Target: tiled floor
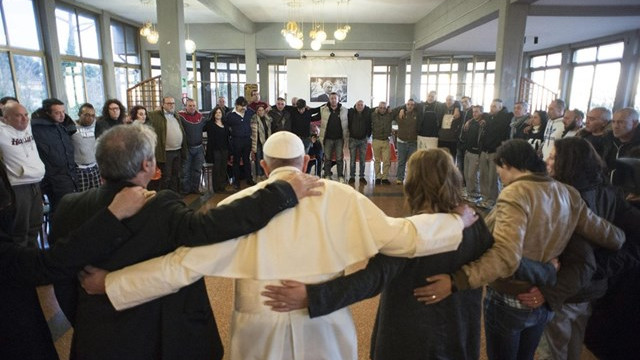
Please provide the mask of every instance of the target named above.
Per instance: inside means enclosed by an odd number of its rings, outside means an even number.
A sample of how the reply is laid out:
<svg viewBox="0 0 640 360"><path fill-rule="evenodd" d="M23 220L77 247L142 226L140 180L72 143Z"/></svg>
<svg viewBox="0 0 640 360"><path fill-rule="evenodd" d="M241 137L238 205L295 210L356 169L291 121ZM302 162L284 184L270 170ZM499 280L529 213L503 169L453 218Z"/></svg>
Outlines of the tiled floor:
<svg viewBox="0 0 640 360"><path fill-rule="evenodd" d="M221 278L209 277L206 281L210 300L217 320L223 343L229 345L229 322L233 301L233 289L232 280ZM368 185L360 185L357 181L354 187L367 196L389 216L407 216L401 185L373 185L372 171L367 163ZM39 291L46 317L49 321L59 354L61 359L68 359L72 331L57 305L51 287L41 287ZM378 302L378 297L351 306L358 333L359 359L368 359L370 337ZM205 210L213 206L227 195L223 194L214 194L216 195L198 197L190 194L185 200L193 206ZM596 359L585 350L582 357L586 359ZM362 263L347 270L352 272L366 264ZM481 359L487 359L482 348Z"/></svg>

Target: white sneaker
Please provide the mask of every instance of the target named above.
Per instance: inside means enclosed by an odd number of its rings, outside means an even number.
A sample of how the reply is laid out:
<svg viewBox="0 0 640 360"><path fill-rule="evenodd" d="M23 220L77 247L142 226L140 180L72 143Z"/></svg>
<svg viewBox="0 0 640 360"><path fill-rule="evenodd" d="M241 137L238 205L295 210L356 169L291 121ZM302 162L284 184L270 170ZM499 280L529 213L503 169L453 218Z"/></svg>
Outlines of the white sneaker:
<svg viewBox="0 0 640 360"><path fill-rule="evenodd" d="M338 182L343 183L345 183L345 178L341 176L338 178Z"/></svg>

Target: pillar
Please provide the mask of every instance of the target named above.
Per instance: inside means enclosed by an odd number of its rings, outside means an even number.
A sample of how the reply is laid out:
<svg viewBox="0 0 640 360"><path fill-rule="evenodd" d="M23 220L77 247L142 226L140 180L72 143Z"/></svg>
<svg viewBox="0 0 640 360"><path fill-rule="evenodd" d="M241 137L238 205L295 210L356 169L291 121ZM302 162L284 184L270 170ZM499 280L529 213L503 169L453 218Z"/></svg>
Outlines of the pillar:
<svg viewBox="0 0 640 360"><path fill-rule="evenodd" d="M513 3L509 0L500 0L499 7L498 30L496 57L496 69L495 74L494 97L501 98L506 106L512 111L513 105L517 100L522 69L523 49L527 16L529 4Z"/></svg>

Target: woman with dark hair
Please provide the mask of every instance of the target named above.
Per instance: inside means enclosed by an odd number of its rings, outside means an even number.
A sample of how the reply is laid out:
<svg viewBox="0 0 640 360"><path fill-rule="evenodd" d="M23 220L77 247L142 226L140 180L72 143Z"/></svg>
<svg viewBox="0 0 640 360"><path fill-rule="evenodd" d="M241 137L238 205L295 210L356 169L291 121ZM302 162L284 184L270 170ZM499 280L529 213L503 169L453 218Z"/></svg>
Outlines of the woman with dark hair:
<svg viewBox="0 0 640 360"><path fill-rule="evenodd" d="M543 336L552 359L580 359L581 355L586 325L591 313L591 303L604 295L607 290L607 278L619 274L625 270L640 264L640 248L636 237L640 234L640 212L625 201L622 192L610 186L605 185L604 174L605 165L591 144L582 138L570 137L556 141L547 160L547 171L553 178L577 189L589 208L595 213L623 229L627 235L627 240L620 251L613 252L592 246L580 236L573 236L559 259L562 265L556 277L555 271L545 277L545 265L524 258L516 275L539 285L518 296L523 304L536 308L545 303L555 312L555 316L546 327ZM539 274L539 276L526 275L523 268L527 268L529 274ZM530 301L534 295L539 300L535 303Z"/></svg>
<svg viewBox="0 0 640 360"><path fill-rule="evenodd" d="M534 112L531 118L531 122L529 126L524 130L525 139L529 142L536 152L541 153L542 144L544 140L544 132L548 118L546 111L540 110Z"/></svg>
<svg viewBox="0 0 640 360"><path fill-rule="evenodd" d="M98 119L96 123L96 128L95 133L96 139L104 132L113 126L123 124L125 123L125 119L127 114L124 105L117 99L108 99L103 106L102 111L102 115Z"/></svg>
<svg viewBox="0 0 640 360"><path fill-rule="evenodd" d="M490 359L532 359L546 323L551 319L552 311L546 307L531 308L519 302L517 295L528 291L532 286L531 282L517 279L511 276L516 272L522 256L545 263L559 256L575 231L595 244L614 250L619 249L625 239L624 232L597 216L589 209L576 190L545 175L545 164L526 140L514 139L506 142L497 149L495 160L497 171L505 187L499 195L495 206L486 219L494 238L494 245L477 260L466 264L458 271L416 291L418 300L428 302L433 295L446 291L473 289L489 284L486 291L484 319L488 355ZM534 297L532 301L537 303L541 300Z"/></svg>
<svg viewBox="0 0 640 360"><path fill-rule="evenodd" d="M204 128L207 133L207 149L205 158L207 163L213 163L213 188L215 192L224 192L228 183L228 179L227 164L229 152L229 130L223 123L224 111L221 107L217 106L211 111L211 121L208 121Z"/></svg>
<svg viewBox="0 0 640 360"><path fill-rule="evenodd" d="M448 300L432 306L424 306L414 298L413 289L434 280L428 276L443 273L450 273L459 269L464 264L475 260L493 244L492 237L484 221L480 220L464 230L462 243L456 251L411 259L395 257L378 254L369 261L366 268L354 273L322 284L306 285L309 313L311 317L323 316L354 303L382 293L372 335L370 358L375 359L423 359L427 358L478 359L480 355L480 332L482 288L453 294ZM444 149L419 150L412 155L407 164L408 173L404 186L405 200L412 214L429 213L449 213L462 204L462 177L449 154Z"/></svg>
<svg viewBox="0 0 640 360"><path fill-rule="evenodd" d="M129 115L131 120L135 125L137 123L144 124L146 123L148 115L147 111L145 107L140 105L137 105L130 109Z"/></svg>

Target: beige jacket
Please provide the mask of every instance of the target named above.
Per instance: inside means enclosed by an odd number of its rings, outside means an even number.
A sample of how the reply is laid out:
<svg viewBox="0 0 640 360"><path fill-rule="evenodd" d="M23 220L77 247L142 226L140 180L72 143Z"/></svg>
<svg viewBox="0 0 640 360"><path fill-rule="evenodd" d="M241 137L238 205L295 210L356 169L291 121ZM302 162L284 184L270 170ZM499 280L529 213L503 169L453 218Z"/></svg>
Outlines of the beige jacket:
<svg viewBox="0 0 640 360"><path fill-rule="evenodd" d="M574 231L583 236L594 244L613 250L619 249L625 241L625 236L623 231L593 213L581 198L579 192L573 188L545 176L527 175L517 179L503 189L498 198L495 207L487 217L486 221L494 237L495 243L482 257L472 263L463 266L454 276L456 285L459 289L476 288L488 283L499 292L514 295L529 290L531 284L511 278L519 265L522 256L539 261L546 262L559 255L564 249Z"/></svg>
<svg viewBox="0 0 640 360"><path fill-rule="evenodd" d="M251 137L252 143L251 151L255 153L257 150L258 139L261 145L265 143L267 138L272 134L271 123L272 125L272 119L269 115L265 115L266 129L263 125L258 115L254 114L251 119L251 127L252 133Z"/></svg>
<svg viewBox="0 0 640 360"><path fill-rule="evenodd" d="M330 109L328 104L326 104L321 106L320 111L321 116L321 120L319 134L319 138L322 143L324 143L324 140L326 129L330 115ZM348 109L340 104L339 103L340 108L339 113L343 134L343 140L348 143L349 134L348 123Z"/></svg>

